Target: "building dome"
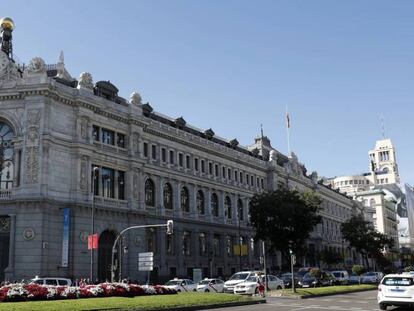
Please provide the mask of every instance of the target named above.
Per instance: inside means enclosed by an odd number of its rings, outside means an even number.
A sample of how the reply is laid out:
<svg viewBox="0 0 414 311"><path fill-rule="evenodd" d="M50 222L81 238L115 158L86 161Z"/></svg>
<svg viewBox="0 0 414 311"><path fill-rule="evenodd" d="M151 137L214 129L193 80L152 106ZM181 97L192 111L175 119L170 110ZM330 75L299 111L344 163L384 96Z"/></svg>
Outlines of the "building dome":
<svg viewBox="0 0 414 311"><path fill-rule="evenodd" d="M14 23L12 19L8 17L5 17L0 20L0 27L4 29L8 29L13 30L15 27Z"/></svg>

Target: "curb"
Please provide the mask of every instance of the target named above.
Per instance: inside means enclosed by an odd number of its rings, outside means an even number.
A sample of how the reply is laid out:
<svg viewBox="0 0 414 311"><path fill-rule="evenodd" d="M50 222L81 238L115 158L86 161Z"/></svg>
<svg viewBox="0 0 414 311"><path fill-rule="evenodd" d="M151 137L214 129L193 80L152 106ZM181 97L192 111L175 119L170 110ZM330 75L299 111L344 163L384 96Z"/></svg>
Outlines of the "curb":
<svg viewBox="0 0 414 311"><path fill-rule="evenodd" d="M299 296L301 295L291 296L268 296L274 298L289 299L296 300L305 299L322 297L339 295L346 294L362 292L369 291L378 290L375 288L371 288L373 289L364 289L352 290L340 292L333 293L319 294L311 295L307 295Z"/></svg>

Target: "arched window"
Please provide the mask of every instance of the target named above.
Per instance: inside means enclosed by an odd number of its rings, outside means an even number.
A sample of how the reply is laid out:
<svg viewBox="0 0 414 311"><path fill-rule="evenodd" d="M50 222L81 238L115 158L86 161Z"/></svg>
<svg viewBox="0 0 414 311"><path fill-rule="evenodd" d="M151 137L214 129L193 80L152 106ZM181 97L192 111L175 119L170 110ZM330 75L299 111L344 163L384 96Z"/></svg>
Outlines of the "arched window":
<svg viewBox="0 0 414 311"><path fill-rule="evenodd" d="M225 217L228 217L226 218L231 219L232 217L231 204L231 200L229 196L226 196L225 201Z"/></svg>
<svg viewBox="0 0 414 311"><path fill-rule="evenodd" d="M180 196L181 202L181 207L182 211L187 212L189 212L189 192L187 188L186 187L182 187Z"/></svg>
<svg viewBox="0 0 414 311"><path fill-rule="evenodd" d="M155 206L155 185L152 179L148 178L145 183L145 204L148 206Z"/></svg>
<svg viewBox="0 0 414 311"><path fill-rule="evenodd" d="M204 215L205 213L205 204L204 195L202 191L200 189L197 193L196 201L197 209L197 210L200 215Z"/></svg>
<svg viewBox="0 0 414 311"><path fill-rule="evenodd" d="M219 215L218 199L217 194L213 193L211 196L211 212L213 216L218 217Z"/></svg>
<svg viewBox="0 0 414 311"><path fill-rule="evenodd" d="M12 144L12 140L14 135L12 130L10 126L3 122L0 122L0 163L1 167L0 172L0 189L11 189L13 182L13 173L14 175L13 168L14 170L13 162L13 158L14 150Z"/></svg>
<svg viewBox="0 0 414 311"><path fill-rule="evenodd" d="M384 167L382 171L384 174L389 172L389 168L388 167Z"/></svg>
<svg viewBox="0 0 414 311"><path fill-rule="evenodd" d="M238 218L241 222L242 221L244 220L244 216L243 203L241 199L238 199L237 204Z"/></svg>
<svg viewBox="0 0 414 311"><path fill-rule="evenodd" d="M163 189L163 198L164 208L169 209L173 209L173 194L171 185L169 183L165 183Z"/></svg>

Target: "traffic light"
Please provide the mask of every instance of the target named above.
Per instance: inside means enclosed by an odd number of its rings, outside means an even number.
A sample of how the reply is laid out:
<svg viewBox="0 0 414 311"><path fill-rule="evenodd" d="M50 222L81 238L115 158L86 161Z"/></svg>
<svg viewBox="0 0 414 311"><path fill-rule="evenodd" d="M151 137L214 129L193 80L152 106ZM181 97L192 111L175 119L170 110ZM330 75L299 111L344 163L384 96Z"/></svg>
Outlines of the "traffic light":
<svg viewBox="0 0 414 311"><path fill-rule="evenodd" d="M168 220L167 223L167 233L168 235L172 235L173 233L173 220Z"/></svg>

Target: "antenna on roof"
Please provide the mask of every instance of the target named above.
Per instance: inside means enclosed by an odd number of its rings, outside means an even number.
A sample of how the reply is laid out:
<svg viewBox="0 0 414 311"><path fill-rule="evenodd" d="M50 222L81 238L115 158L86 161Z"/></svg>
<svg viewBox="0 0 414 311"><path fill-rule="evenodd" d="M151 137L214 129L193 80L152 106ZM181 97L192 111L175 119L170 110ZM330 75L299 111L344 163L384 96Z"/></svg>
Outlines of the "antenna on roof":
<svg viewBox="0 0 414 311"><path fill-rule="evenodd" d="M263 131L263 125L262 124L260 125L261 129L261 138L263 139L264 136Z"/></svg>
<svg viewBox="0 0 414 311"><path fill-rule="evenodd" d="M64 54L62 49L59 56L59 63L62 63L63 65L64 61Z"/></svg>

